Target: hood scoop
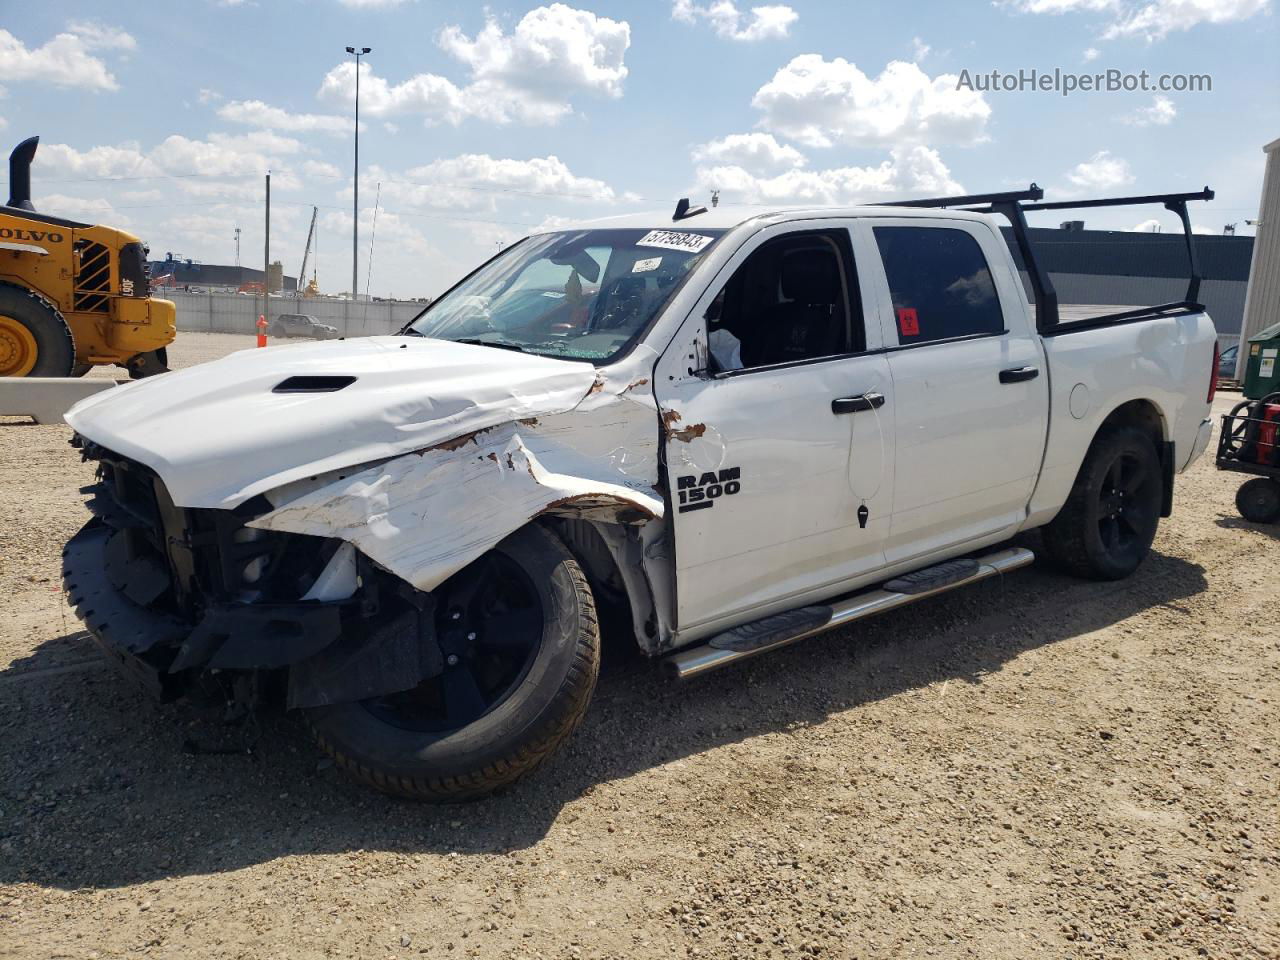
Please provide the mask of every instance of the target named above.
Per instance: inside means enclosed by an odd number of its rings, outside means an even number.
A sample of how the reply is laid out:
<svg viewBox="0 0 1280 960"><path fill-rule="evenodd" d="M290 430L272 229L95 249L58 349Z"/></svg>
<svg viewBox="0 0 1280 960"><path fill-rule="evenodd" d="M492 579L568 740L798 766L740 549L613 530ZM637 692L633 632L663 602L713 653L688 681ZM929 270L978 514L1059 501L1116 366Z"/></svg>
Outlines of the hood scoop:
<svg viewBox="0 0 1280 960"><path fill-rule="evenodd" d="M301 393L306 394L338 392L356 381L358 377L352 376L328 375L299 375L290 377L282 381L273 388L271 392L284 394Z"/></svg>

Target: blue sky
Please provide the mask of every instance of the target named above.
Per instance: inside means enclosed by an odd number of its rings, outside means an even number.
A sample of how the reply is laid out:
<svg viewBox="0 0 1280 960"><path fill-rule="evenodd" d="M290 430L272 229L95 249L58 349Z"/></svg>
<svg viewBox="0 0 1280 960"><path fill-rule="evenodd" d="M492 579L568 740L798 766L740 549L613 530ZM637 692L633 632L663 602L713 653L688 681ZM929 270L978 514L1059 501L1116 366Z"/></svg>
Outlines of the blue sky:
<svg viewBox="0 0 1280 960"><path fill-rule="evenodd" d="M1219 199L1194 211L1197 227L1212 232L1256 216L1265 144L1280 135L1280 26L1273 0L1024 0L870 3L800 0L760 5L724 0L582 0L572 4L494 3L488 6L439 0L221 0L118 4L0 1L0 138L10 144L37 132L43 141L32 176L38 208L132 229L160 256L166 249L207 262L232 262L235 226L242 228L242 263L262 262L262 173L273 170L272 254L297 273L312 204L319 206L318 279L326 293L350 288L352 69L345 45L372 46L361 81L361 283L377 295L430 296L534 225L670 206L681 195L704 201L715 187L724 203L827 203L1006 189L1035 180L1059 197L1134 194L1214 186ZM958 75L1057 69L1080 73L1209 74L1212 92L975 92L955 89ZM1088 225L1129 230L1154 217L1172 230L1172 217L1152 209L1088 211ZM366 275L376 184L381 188L371 280Z"/></svg>

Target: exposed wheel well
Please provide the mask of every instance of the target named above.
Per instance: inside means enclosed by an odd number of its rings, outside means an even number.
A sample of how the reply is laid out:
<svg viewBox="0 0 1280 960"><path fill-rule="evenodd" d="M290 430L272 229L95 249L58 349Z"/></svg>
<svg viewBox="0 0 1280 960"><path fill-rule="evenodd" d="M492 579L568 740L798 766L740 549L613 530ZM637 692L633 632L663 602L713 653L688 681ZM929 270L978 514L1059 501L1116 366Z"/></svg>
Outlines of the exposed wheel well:
<svg viewBox="0 0 1280 960"><path fill-rule="evenodd" d="M1124 403L1109 414L1100 426L1128 426L1137 428L1148 434L1156 448L1160 450L1166 438L1164 418L1154 403L1143 398Z"/></svg>
<svg viewBox="0 0 1280 960"><path fill-rule="evenodd" d="M583 569L604 619L612 629L605 631L606 652L624 629L631 641L647 652L653 645L658 631L652 591L640 570L640 542L625 525L565 516L545 516L540 519L564 541Z"/></svg>
<svg viewBox="0 0 1280 960"><path fill-rule="evenodd" d="M1130 427L1142 431L1151 439L1161 463L1163 482L1163 494L1161 508L1161 517L1171 516L1175 465L1173 443L1167 439L1165 420L1159 409L1151 400L1138 399L1124 403L1111 412L1099 427L1099 431L1107 427Z"/></svg>

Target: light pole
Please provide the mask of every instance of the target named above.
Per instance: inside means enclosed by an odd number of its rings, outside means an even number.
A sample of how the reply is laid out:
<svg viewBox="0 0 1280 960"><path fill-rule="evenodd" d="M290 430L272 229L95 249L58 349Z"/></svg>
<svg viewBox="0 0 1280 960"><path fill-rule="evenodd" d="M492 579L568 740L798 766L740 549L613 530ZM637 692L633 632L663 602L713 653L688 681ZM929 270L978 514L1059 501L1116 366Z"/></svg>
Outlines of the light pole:
<svg viewBox="0 0 1280 960"><path fill-rule="evenodd" d="M356 57L355 100L354 161L353 188L353 260L351 298L356 299L358 287L358 187L359 165L359 79L360 57L371 52L371 48L347 46L346 51Z"/></svg>

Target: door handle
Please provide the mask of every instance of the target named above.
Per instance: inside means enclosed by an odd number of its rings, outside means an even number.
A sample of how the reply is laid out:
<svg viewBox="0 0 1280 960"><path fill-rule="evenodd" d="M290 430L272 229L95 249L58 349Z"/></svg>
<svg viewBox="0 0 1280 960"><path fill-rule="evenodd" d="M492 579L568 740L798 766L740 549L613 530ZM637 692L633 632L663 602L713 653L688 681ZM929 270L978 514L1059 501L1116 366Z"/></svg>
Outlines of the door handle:
<svg viewBox="0 0 1280 960"><path fill-rule="evenodd" d="M1025 366L1000 371L999 376L1000 383L1005 384L1027 381L1034 379L1039 376L1039 368L1032 366Z"/></svg>
<svg viewBox="0 0 1280 960"><path fill-rule="evenodd" d="M884 405L886 399L881 393L870 392L865 394L857 396L833 399L831 403L832 414L846 414L875 409Z"/></svg>

